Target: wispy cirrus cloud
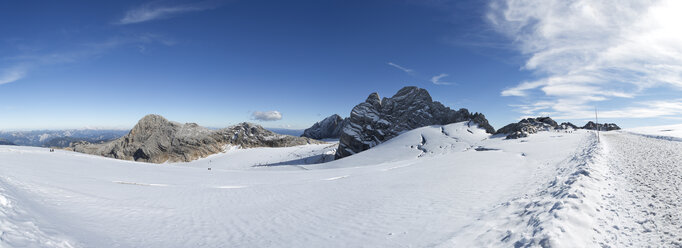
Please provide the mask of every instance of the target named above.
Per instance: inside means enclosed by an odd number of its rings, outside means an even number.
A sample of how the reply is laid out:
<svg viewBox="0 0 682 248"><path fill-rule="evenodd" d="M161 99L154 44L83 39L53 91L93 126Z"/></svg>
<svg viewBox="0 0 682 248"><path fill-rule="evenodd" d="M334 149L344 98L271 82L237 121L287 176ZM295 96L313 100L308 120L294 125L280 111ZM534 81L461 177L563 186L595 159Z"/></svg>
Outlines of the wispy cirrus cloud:
<svg viewBox="0 0 682 248"><path fill-rule="evenodd" d="M388 62L387 64L398 69L403 71L409 74L412 74L414 71L415 70L409 69L399 65L392 62Z"/></svg>
<svg viewBox="0 0 682 248"><path fill-rule="evenodd" d="M0 85L3 84L9 83L22 79L26 74L26 69L24 66L18 65L19 66L14 66L0 71Z"/></svg>
<svg viewBox="0 0 682 248"><path fill-rule="evenodd" d="M124 25L129 24L140 23L154 20L170 18L178 15L184 13L202 11L216 8L219 4L214 1L203 1L205 2L183 4L167 5L157 2L148 3L129 10L125 14L121 19L116 22L116 24Z"/></svg>
<svg viewBox="0 0 682 248"><path fill-rule="evenodd" d="M173 41L162 36L149 33L145 34L122 36L116 36L103 40L78 44L68 48L59 48L48 51L28 49L31 52L16 54L13 56L0 57L0 85L18 81L28 76L30 72L38 68L53 65L79 62L85 60L103 55L112 50L129 45L135 47L139 50L146 45L159 44L170 46L174 44Z"/></svg>
<svg viewBox="0 0 682 248"><path fill-rule="evenodd" d="M388 62L387 65L391 66L400 70L408 74L412 77L417 79L421 81L422 80L426 81L427 79L432 83L438 85L449 85L453 84L450 82L446 82L440 80L443 78L449 76L448 74L442 73L438 75L434 76L429 79L426 77L419 75L412 69L407 68L403 66L396 64L392 62Z"/></svg>
<svg viewBox="0 0 682 248"><path fill-rule="evenodd" d="M281 120L282 118L282 114L278 111L254 111L252 114L252 119L262 121L274 121Z"/></svg>
<svg viewBox="0 0 682 248"><path fill-rule="evenodd" d="M497 31L506 35L513 41L516 49L528 58L522 69L532 71L537 79L521 82L502 91L501 96L515 96L527 100L527 104L517 105L520 112L530 115L543 112L562 117L591 118L594 104L619 99L627 99L637 106L624 106L619 109L605 110L608 117L648 117L681 114L677 108L678 99L661 99L648 105L637 99L641 94L656 87L682 91L682 34L679 30L679 25L682 21L682 2L674 0L655 0L651 1L621 0L590 1L585 0L492 0L487 18ZM650 115L643 113L646 107L650 108Z"/></svg>
<svg viewBox="0 0 682 248"><path fill-rule="evenodd" d="M449 85L453 84L451 82L447 82L441 81L441 79L450 75L443 73L442 73L441 74L434 76L429 80L434 84L439 85Z"/></svg>

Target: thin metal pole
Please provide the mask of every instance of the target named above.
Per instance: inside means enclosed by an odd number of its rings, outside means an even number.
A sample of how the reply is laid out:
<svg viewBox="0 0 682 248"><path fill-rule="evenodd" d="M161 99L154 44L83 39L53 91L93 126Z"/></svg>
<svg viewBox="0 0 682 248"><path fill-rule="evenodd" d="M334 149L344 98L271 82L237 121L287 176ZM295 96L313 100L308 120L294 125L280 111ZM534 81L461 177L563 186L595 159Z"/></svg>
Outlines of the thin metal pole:
<svg viewBox="0 0 682 248"><path fill-rule="evenodd" d="M600 139L599 134L600 128L598 118L597 112L597 108L595 105L595 115L596 123L597 133L598 143L600 143Z"/></svg>

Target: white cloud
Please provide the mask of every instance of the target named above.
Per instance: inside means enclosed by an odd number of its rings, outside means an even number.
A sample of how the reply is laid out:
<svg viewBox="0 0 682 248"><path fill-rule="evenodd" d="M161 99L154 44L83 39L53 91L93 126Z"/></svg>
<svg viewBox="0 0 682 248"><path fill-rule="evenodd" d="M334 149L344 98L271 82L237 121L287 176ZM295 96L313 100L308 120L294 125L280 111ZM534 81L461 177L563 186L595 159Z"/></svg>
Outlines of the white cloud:
<svg viewBox="0 0 682 248"><path fill-rule="evenodd" d="M679 28L682 18L682 1L672 0L641 1L637 0L607 0L601 1L579 0L493 0L487 17L493 27L513 40L516 48L528 58L522 68L533 72L537 79L522 82L501 92L501 96L515 96L536 101L544 101L539 106L534 103L523 105L519 112L550 111L555 114L566 117L578 117L592 112L593 103L619 98L631 98L636 101L638 95L654 87L665 87L674 90L682 90L682 33ZM630 107L605 113L615 116L622 116L627 111L638 111L636 116L648 117L669 115L674 109L657 104L650 114L640 113L646 109ZM672 103L678 100L667 100Z"/></svg>
<svg viewBox="0 0 682 248"><path fill-rule="evenodd" d="M252 119L262 121L275 121L280 120L282 119L282 115L280 112L276 111L266 111L262 112L260 111L256 111L252 113Z"/></svg>
<svg viewBox="0 0 682 248"><path fill-rule="evenodd" d="M638 102L634 104L636 105L616 110L607 110L605 111L599 110L599 118L643 118L666 117L682 116L682 99L675 99L673 100L650 101ZM594 106L584 106L578 106L572 111L566 111L567 115L557 115L556 119L589 119L594 118Z"/></svg>
<svg viewBox="0 0 682 248"><path fill-rule="evenodd" d="M413 73L414 71L411 69L409 69L399 65L392 62L388 62L387 64L391 66L401 70L409 74Z"/></svg>
<svg viewBox="0 0 682 248"><path fill-rule="evenodd" d="M450 85L453 83L440 81L442 78L449 76L448 74L441 73L441 74L434 76L429 80L434 84L439 85Z"/></svg>
<svg viewBox="0 0 682 248"><path fill-rule="evenodd" d="M0 85L3 84L9 83L22 79L26 74L26 68L22 66L16 66L3 70L0 74Z"/></svg>
<svg viewBox="0 0 682 248"><path fill-rule="evenodd" d="M198 3L170 6L164 6L153 3L149 3L127 11L123 18L116 23L121 25L139 23L154 20L168 18L181 13L201 11L215 8L218 5L208 2L202 2Z"/></svg>

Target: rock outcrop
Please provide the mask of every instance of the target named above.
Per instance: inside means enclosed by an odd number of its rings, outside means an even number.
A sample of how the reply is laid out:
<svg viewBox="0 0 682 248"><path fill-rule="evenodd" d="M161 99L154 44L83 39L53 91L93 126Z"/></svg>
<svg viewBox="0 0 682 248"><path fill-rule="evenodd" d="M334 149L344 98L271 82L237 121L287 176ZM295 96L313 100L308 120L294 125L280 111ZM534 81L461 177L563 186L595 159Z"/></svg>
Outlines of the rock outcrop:
<svg viewBox="0 0 682 248"><path fill-rule="evenodd" d="M579 127L575 125L570 122L563 122L556 128L559 129L565 130L568 129L579 129Z"/></svg>
<svg viewBox="0 0 682 248"><path fill-rule="evenodd" d="M581 128L569 122L564 122L559 125L549 117L539 117L537 118L530 118L524 119L518 122L507 125L499 129L495 134L507 134L506 139L513 139L526 137L531 134L536 133L539 131L547 131L555 129L563 130L568 129L580 129L597 130L597 124L591 121ZM604 124L599 124L600 130L604 131L617 130L621 129L614 123L606 123Z"/></svg>
<svg viewBox="0 0 682 248"><path fill-rule="evenodd" d="M390 139L405 131L429 125L444 125L464 121L470 121L490 133L495 132L483 114L477 113L471 113L466 109L453 110L436 101L433 101L429 93L424 89L413 87L404 87L396 93L393 97L381 99L377 93L372 93L364 102L357 105L352 109L348 122L343 128L340 137L340 142L335 157L342 158L366 150Z"/></svg>
<svg viewBox="0 0 682 248"><path fill-rule="evenodd" d="M349 121L349 118L343 118L337 114L335 114L326 118L321 121L316 123L309 128L304 130L304 132L300 137L306 137L314 139L334 139L339 138L342 131L343 126Z"/></svg>
<svg viewBox="0 0 682 248"><path fill-rule="evenodd" d="M621 128L614 123L605 123L601 124L601 123L597 125L597 124L591 121L589 121L589 122L585 124L586 125L581 128L591 130L596 130L599 128L600 131L605 131L620 130Z"/></svg>
<svg viewBox="0 0 682 248"><path fill-rule="evenodd" d="M258 125L247 123L243 123L223 129L213 130L199 126L195 123L182 124L169 121L158 115L147 115L139 121L133 129L126 135L113 141L101 144L93 144L86 142L80 142L72 143L70 148L75 151L120 159L154 163L175 162L186 162L224 151L228 145L239 146L243 148L258 147L281 147L301 145L321 142L312 139L278 134L269 131Z"/></svg>
<svg viewBox="0 0 682 248"><path fill-rule="evenodd" d="M559 126L556 122L549 117L539 117L537 118L529 118L521 120L517 123L513 123L505 126L499 129L495 134L507 134L506 139L515 139L519 138L526 137L531 134L537 133L538 131L554 129L558 128Z"/></svg>

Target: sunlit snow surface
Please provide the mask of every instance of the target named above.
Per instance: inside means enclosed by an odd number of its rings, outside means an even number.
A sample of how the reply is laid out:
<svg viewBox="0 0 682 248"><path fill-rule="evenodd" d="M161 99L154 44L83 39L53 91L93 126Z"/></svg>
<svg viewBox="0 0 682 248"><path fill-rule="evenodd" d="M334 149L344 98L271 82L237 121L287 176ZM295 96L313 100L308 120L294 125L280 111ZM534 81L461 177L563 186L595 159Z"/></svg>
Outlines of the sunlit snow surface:
<svg viewBox="0 0 682 248"><path fill-rule="evenodd" d="M666 139L680 141L682 141L682 124L675 125L656 126L646 127L641 127L637 128L625 129L626 132L637 134L645 135L650 137Z"/></svg>
<svg viewBox="0 0 682 248"><path fill-rule="evenodd" d="M229 149L224 153L188 163L154 164L130 162L63 151L50 152L41 148L0 146L0 246L99 247L415 247L440 246L444 247L538 245L544 242L563 247L593 246L601 242L613 242L596 233L611 226L602 227L611 215L603 214L606 200L599 191L608 185L605 178L611 176L607 145L621 142L608 137L600 145L592 132L542 132L523 139L509 140L491 136L465 122L442 126L425 127L410 131L374 148L340 160L318 164L332 157L336 144L314 145L285 148ZM649 139L641 136L627 135L636 139ZM628 134L614 133L617 138Z"/></svg>

